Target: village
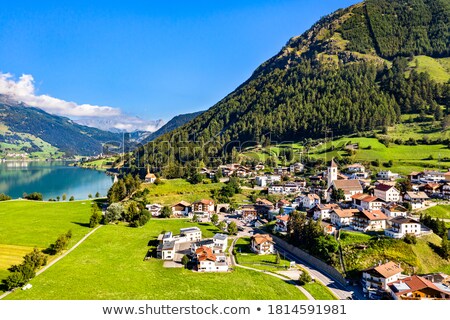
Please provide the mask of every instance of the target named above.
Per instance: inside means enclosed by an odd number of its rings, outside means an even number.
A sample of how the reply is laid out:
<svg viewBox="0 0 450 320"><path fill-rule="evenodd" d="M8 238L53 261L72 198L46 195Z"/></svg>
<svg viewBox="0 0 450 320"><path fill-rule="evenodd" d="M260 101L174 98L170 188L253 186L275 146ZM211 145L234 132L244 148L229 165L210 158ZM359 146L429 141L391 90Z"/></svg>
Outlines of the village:
<svg viewBox="0 0 450 320"><path fill-rule="evenodd" d="M389 170L377 172L373 181L374 173L368 171L364 165L356 163L340 167L333 158L327 165L327 169L314 175L304 176L304 166L299 162L286 167L277 167L264 175L265 166L261 164L251 167L238 164L223 165L214 170L202 169L200 173L211 179L220 169L222 180L236 177L251 184L255 190L267 195L256 198L254 202L242 204L237 208L232 208L229 203L217 203L211 199L202 199L191 203L181 199L170 206L171 217L188 218L207 222L219 218L222 231L210 239L203 239L199 228L180 229L180 235L174 235L170 232L163 233L158 237L157 257L165 261L164 267L179 267L189 264L196 272L232 272L232 235L227 235L228 225L233 222L237 225L239 234L250 236L252 253L274 255L277 251L275 242L270 234L282 237L290 232L289 220L294 211L304 212L309 220L319 222L322 226L324 234L339 238L341 230L364 234L376 232L388 238L401 239L408 237L419 237L433 233L433 229L421 222L421 211L434 205L450 200L450 172L433 171L411 172L406 178ZM381 261L376 265L362 272L359 284L365 297L372 299L450 299L450 276L442 273L426 274L406 274L397 261ZM159 217L164 206L157 203L151 203L146 206L153 217ZM156 182L157 175L148 172L145 181L148 185ZM401 177L405 181L401 189L398 182Z"/></svg>

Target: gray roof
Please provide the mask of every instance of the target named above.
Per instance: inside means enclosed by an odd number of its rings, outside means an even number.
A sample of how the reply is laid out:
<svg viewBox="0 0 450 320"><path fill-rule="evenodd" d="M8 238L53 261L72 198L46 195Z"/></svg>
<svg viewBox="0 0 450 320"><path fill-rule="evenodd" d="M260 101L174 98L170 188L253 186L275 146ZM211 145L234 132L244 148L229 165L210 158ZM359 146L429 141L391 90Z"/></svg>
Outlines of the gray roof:
<svg viewBox="0 0 450 320"><path fill-rule="evenodd" d="M408 223L412 223L421 224L418 221L411 218L403 217L404 216L399 216L390 220L392 224L393 223L402 224Z"/></svg>
<svg viewBox="0 0 450 320"><path fill-rule="evenodd" d="M195 232L199 232L201 230L197 227L190 227L188 228L184 228L180 229L180 233L183 234Z"/></svg>
<svg viewBox="0 0 450 320"><path fill-rule="evenodd" d="M163 243L158 245L157 250L158 251L160 251L173 250L175 246L176 241L169 241L165 243Z"/></svg>
<svg viewBox="0 0 450 320"><path fill-rule="evenodd" d="M203 240L196 242L196 246L201 247L201 246L205 246L214 244L214 241L211 239L207 239Z"/></svg>
<svg viewBox="0 0 450 320"><path fill-rule="evenodd" d="M163 239L173 238L172 237L172 232L167 232L163 235Z"/></svg>
<svg viewBox="0 0 450 320"><path fill-rule="evenodd" d="M216 233L218 234L215 234L213 238L217 240L221 240L223 241L227 240L228 236L224 234Z"/></svg>

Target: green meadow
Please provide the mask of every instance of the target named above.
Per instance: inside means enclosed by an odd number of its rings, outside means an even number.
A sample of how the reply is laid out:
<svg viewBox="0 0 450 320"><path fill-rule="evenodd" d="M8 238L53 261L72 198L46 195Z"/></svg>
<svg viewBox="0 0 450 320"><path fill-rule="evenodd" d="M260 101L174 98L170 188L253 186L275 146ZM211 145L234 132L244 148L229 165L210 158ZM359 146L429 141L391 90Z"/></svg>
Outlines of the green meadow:
<svg viewBox="0 0 450 320"><path fill-rule="evenodd" d="M286 270L290 264L289 260L284 259L283 256L280 256L280 262L276 263L276 254L268 255L260 255L256 254L251 251L251 241L249 237L242 237L237 240L235 247L236 255L235 253L236 260L239 264L257 269L269 271L277 271Z"/></svg>
<svg viewBox="0 0 450 320"><path fill-rule="evenodd" d="M69 245L70 247L91 230L87 226L90 215L90 201L68 202L36 202L23 200L21 201L10 201L0 202L0 281L9 275L7 270L11 265L21 263L24 255L32 251L34 247L45 249L56 240L58 236L71 230L73 235Z"/></svg>
<svg viewBox="0 0 450 320"><path fill-rule="evenodd" d="M450 219L450 205L438 205L431 207L420 213L427 214L431 215L430 216L434 218L445 219Z"/></svg>
<svg viewBox="0 0 450 320"><path fill-rule="evenodd" d="M225 184L221 183L210 183L204 184L202 183L194 185L183 179L173 179L169 180L161 180L164 182L160 185L150 184L143 184L143 188L150 190L145 199L150 203L159 203L163 205L172 205L182 200L192 202L203 199L210 199L212 190L219 190Z"/></svg>
<svg viewBox="0 0 450 320"><path fill-rule="evenodd" d="M350 138L342 138L326 144L314 149L310 152L310 156L323 159L328 161L332 158L340 158L349 154L343 147L348 144L358 144L359 148L355 150L354 154L350 156L351 160L355 162L370 162L378 159L381 165L373 168L377 170L384 170L388 169L401 174L406 174L417 170L421 171L425 168L439 168L439 159L450 156L450 149L445 145L440 144L432 145L397 145L392 143L387 147L374 138ZM384 165L390 160L394 161L392 167ZM446 165L441 162L441 166Z"/></svg>
<svg viewBox="0 0 450 320"><path fill-rule="evenodd" d="M99 229L70 254L30 282L33 286L32 290L23 291L19 290L8 296L7 299L144 299L257 299L305 299L304 295L294 286L280 279L258 272L240 269L225 273L199 273L179 268L171 269L163 267L163 261L154 258L144 261L147 252L161 231L171 231L178 234L180 228L197 225L202 229L204 237L210 237L218 229L209 224L194 224L185 220L165 219L153 219L142 228L132 228L122 225L108 225Z"/></svg>

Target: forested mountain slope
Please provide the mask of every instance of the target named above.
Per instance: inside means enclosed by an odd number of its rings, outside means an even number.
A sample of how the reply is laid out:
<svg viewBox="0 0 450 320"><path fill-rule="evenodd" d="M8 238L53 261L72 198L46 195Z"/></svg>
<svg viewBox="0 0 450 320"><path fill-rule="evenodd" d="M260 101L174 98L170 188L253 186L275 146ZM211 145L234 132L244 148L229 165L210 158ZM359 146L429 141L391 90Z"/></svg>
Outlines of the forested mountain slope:
<svg viewBox="0 0 450 320"><path fill-rule="evenodd" d="M448 57L450 45L450 0L368 0L362 3L340 10L323 18L302 35L290 39L280 52L257 68L250 78L233 92L191 122L155 140L148 158L143 157L144 147L139 150L141 162L148 162L155 166L169 162L174 163L202 160L207 164L225 157L230 148L222 149L231 141L250 142L268 144L274 141L299 141L309 138L321 138L328 132L338 135L382 128L399 122L403 113L416 113L433 116L437 121L441 121L450 108L449 83L436 82L426 73L419 73L410 65L415 56L427 56L433 59ZM214 148L203 148L204 153L196 155L192 148L183 149L182 155L179 147L188 147L204 142L214 142ZM161 141L172 141L171 150L167 148Z"/></svg>

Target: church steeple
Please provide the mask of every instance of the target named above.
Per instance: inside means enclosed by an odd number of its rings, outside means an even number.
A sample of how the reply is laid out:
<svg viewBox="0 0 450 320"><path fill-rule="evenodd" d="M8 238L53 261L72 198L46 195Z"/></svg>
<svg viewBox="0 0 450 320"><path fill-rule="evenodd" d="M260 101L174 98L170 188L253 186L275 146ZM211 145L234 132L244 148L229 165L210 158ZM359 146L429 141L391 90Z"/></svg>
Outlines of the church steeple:
<svg viewBox="0 0 450 320"><path fill-rule="evenodd" d="M327 188L329 188L334 180L337 180L338 168L338 167L335 161L334 162L334 158L333 157L327 169Z"/></svg>

